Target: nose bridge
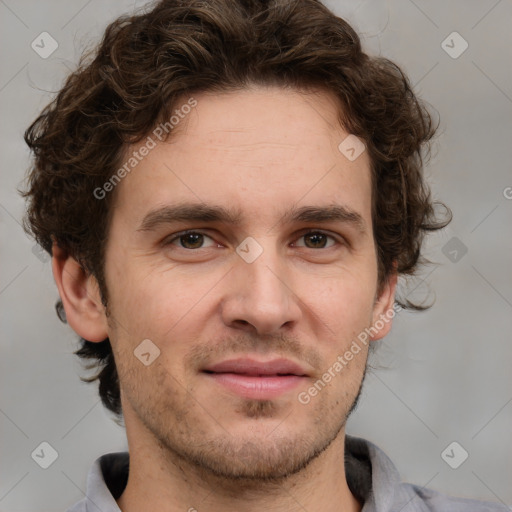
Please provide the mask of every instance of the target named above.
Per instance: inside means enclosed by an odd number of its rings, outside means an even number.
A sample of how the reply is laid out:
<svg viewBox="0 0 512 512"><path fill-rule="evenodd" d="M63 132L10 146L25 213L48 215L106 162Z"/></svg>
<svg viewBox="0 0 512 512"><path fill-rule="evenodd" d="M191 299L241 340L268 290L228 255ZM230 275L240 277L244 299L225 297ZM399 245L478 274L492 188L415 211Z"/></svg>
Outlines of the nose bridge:
<svg viewBox="0 0 512 512"><path fill-rule="evenodd" d="M282 266L279 261L279 256L276 250L267 248L253 263L242 265L241 276L246 275L247 277L244 287L244 295L252 296L260 301L258 303L262 309L267 302L280 302L286 300L290 289L286 285L286 272L282 273ZM261 299L267 297L267 301Z"/></svg>
<svg viewBox="0 0 512 512"><path fill-rule="evenodd" d="M226 323L251 324L258 332L271 332L277 330L286 324L297 320L300 313L295 296L289 283L290 270L283 260L283 254L275 244L275 237L267 236L256 239L249 237L238 246L237 251L239 256L233 276L234 284L232 288L232 293L225 307Z"/></svg>

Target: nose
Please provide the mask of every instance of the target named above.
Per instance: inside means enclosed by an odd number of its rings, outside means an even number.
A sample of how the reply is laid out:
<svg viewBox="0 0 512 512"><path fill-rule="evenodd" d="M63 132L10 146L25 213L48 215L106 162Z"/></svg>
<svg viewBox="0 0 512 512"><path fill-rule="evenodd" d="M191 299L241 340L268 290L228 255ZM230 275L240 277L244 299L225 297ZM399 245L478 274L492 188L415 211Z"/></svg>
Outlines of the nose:
<svg viewBox="0 0 512 512"><path fill-rule="evenodd" d="M263 335L276 333L285 328L289 329L297 323L301 315L300 301L293 287L290 267L280 260L281 256L267 248L254 262L248 263L241 258L235 262L236 267L230 274L231 285L222 303L222 315L225 325L235 328Z"/></svg>

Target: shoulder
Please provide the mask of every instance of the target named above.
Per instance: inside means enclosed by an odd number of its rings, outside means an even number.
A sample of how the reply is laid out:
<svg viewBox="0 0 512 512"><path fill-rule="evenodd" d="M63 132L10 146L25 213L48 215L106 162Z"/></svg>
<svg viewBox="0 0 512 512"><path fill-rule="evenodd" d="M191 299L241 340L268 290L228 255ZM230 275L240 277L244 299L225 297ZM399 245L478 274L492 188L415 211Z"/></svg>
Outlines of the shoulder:
<svg viewBox="0 0 512 512"><path fill-rule="evenodd" d="M347 482L351 491L364 505L362 512L389 512L393 511L410 512L510 512L512 509L498 502L494 503L447 495L436 490L409 483L403 482L396 467L383 450L368 440L347 435L345 447L345 462Z"/></svg>
<svg viewBox="0 0 512 512"><path fill-rule="evenodd" d="M72 506L65 511L67 512L86 512L87 510L86 502L86 498L83 498L83 499L76 503Z"/></svg>
<svg viewBox="0 0 512 512"><path fill-rule="evenodd" d="M500 503L482 501L448 495L431 489L412 484L402 483L400 486L408 498L406 502L399 504L403 507L402 512L510 512L511 509L507 506Z"/></svg>
<svg viewBox="0 0 512 512"><path fill-rule="evenodd" d="M127 483L129 468L129 452L116 452L106 454L96 459L89 472L87 477L86 496L82 499L66 510L66 512L96 512L100 510L103 512L121 512L116 501L122 493Z"/></svg>

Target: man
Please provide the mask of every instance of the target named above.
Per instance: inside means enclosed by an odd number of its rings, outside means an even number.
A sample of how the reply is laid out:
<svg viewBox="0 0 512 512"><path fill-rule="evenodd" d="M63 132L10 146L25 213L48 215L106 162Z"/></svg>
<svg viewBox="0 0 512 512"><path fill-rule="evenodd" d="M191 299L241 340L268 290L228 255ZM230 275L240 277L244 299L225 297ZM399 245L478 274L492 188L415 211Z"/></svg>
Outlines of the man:
<svg viewBox="0 0 512 512"><path fill-rule="evenodd" d="M507 510L501 505L448 497L401 481L389 458L371 442L345 435L345 425L359 398L370 348L389 332L397 307L422 308L395 298L397 277L417 271L423 234L448 224L437 220L422 172L422 156L435 131L428 114L400 69L388 60L366 56L353 29L315 0L282 1L244 0L166 0L141 15L119 19L108 27L96 54L71 75L57 97L25 133L35 157L28 188L28 226L40 244L52 255L52 266L61 301L58 310L82 340L77 355L99 361L100 395L105 406L125 420L129 452L100 457L89 474L86 497L70 511L217 510L427 511Z"/></svg>

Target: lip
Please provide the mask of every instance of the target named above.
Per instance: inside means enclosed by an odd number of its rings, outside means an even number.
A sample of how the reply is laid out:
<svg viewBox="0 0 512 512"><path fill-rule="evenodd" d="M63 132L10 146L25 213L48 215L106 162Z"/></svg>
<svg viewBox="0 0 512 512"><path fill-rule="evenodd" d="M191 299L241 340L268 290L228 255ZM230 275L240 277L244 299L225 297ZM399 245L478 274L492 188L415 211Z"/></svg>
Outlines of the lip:
<svg viewBox="0 0 512 512"><path fill-rule="evenodd" d="M290 360L282 358L265 361L259 361L249 358L239 358L223 361L206 367L204 371L216 373L231 373L258 376L271 376L284 375L307 376L307 372L299 365Z"/></svg>
<svg viewBox="0 0 512 512"><path fill-rule="evenodd" d="M307 372L297 364L287 359L276 359L268 361L259 361L248 358L240 358L223 361L209 366L202 371L208 378L234 393L245 398L260 399L269 399L274 398L296 387L308 378Z"/></svg>

